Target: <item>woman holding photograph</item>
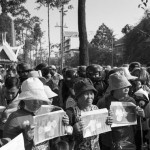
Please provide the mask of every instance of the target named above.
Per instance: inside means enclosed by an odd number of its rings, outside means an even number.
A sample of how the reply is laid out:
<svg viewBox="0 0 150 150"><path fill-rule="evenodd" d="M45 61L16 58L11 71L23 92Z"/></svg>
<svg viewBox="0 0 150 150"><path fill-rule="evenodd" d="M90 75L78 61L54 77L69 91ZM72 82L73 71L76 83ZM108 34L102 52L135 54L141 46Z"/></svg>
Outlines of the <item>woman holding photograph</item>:
<svg viewBox="0 0 150 150"><path fill-rule="evenodd" d="M49 142L47 141L38 145L35 146L33 140L34 127L33 122L33 116L35 116L38 112L39 109L43 103L49 102L49 100L44 90L44 88L43 84L38 78L30 77L22 83L21 92L17 100L21 101L20 102L20 109L19 109L11 114L8 119L4 127L3 137L12 139L14 138L21 133L23 133L24 137L25 147L26 150L34 150L38 149L45 150L49 150ZM64 124L68 124L69 122L68 116L66 114L63 119Z"/></svg>
<svg viewBox="0 0 150 150"><path fill-rule="evenodd" d="M136 103L134 99L128 95L129 89L129 88L131 85L130 83L125 76L119 73L114 73L109 76L109 85L108 90L110 94L102 100L98 102L97 106L100 108L107 108L109 111L111 103L112 102L132 102L135 107L135 112L140 116L144 116L144 111L140 107L135 105ZM111 132L108 132L100 135L100 140L102 148L102 149L109 150L136 150L133 126L122 126L120 127L114 127ZM120 111L119 114L120 115L121 115Z"/></svg>
<svg viewBox="0 0 150 150"><path fill-rule="evenodd" d="M97 106L92 104L93 103L94 95L97 92L92 83L90 79L86 78L80 78L75 82L74 87L75 95L75 99L77 103L77 106L68 108L66 111L68 116L69 116L70 125L74 126L73 127L73 130L72 141L74 144L74 150L100 150L99 141L99 135L91 136L92 137L83 138L83 130L85 126L85 125L82 119L81 118L81 114L84 112L92 111L98 109L98 107ZM107 119L107 123L110 124L112 123L112 118L109 116ZM71 142L70 140L69 143Z"/></svg>

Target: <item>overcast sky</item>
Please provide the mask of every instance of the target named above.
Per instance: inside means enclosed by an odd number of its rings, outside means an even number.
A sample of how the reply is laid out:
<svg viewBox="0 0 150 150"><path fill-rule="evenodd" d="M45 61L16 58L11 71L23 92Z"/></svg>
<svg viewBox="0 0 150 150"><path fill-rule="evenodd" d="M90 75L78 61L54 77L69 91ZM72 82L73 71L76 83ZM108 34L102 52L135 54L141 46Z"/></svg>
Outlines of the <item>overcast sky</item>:
<svg viewBox="0 0 150 150"><path fill-rule="evenodd" d="M144 9L138 8L138 6L141 2L141 0L86 0L86 19L87 31L92 31L96 32L99 26L103 23L113 30L115 35L116 35L116 38L120 38L122 36L121 29L127 24L136 25L140 20L144 13ZM56 24L60 25L60 14L58 9L54 9L56 10L50 10L50 32L51 42L54 43L59 43L60 41L60 28L56 26L55 28ZM47 8L45 7L40 7L42 8L38 11L34 9L38 6L34 3L35 1L33 0L28 0L26 4L25 5L27 9L28 9L32 16L36 15L43 19L42 24L42 28L45 32L45 36L44 40L46 41L46 45L48 45L47 42ZM66 14L64 18L64 23L69 27L64 30L68 31L78 31L77 14L77 12L78 0L71 0L71 4L73 5L74 9L68 11Z"/></svg>

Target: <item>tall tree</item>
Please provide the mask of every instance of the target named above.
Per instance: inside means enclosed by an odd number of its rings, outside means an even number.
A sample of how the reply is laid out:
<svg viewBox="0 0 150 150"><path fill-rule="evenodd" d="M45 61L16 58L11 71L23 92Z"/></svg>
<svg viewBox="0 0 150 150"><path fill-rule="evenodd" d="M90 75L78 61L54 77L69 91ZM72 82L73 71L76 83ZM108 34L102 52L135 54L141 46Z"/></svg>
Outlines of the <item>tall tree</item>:
<svg viewBox="0 0 150 150"><path fill-rule="evenodd" d="M147 18L143 18L138 25L133 28L130 32L126 34L124 42L125 44L125 50L124 55L125 61L129 62L127 63L134 61L138 61L142 63L146 63L149 62L149 54L150 56L149 47L150 31L149 25L150 27L150 22L149 18L145 17Z"/></svg>
<svg viewBox="0 0 150 150"><path fill-rule="evenodd" d="M113 35L113 31L110 29L103 23L98 29L95 36L94 37L91 42L91 43L95 48L96 46L99 50L101 49L105 49L110 50L112 47L112 41L114 37Z"/></svg>
<svg viewBox="0 0 150 150"><path fill-rule="evenodd" d="M33 37L36 44L36 60L35 64L37 65L38 51L38 46L41 41L42 35L43 37L43 33L41 29L40 24L36 23L34 27L34 30Z"/></svg>
<svg viewBox="0 0 150 150"><path fill-rule="evenodd" d="M3 13L1 14L0 15L0 33L4 32L8 33L6 35L6 39L8 43L11 43L11 19L7 14ZM0 36L0 44L2 42L1 35Z"/></svg>
<svg viewBox="0 0 150 150"><path fill-rule="evenodd" d="M86 0L78 0L78 23L79 39L79 53L80 51L79 56L79 65L89 65L89 61L88 48L87 34L86 27L86 15L85 8Z"/></svg>
<svg viewBox="0 0 150 150"><path fill-rule="evenodd" d="M18 9L22 4L26 2L26 0L0 0L0 5L2 9L2 13L7 13L5 14L9 13L13 14L12 15L16 13L17 13Z"/></svg>
<svg viewBox="0 0 150 150"><path fill-rule="evenodd" d="M34 29L35 24L38 23L40 24L41 22L40 18L36 16L34 16L30 18L30 14L27 9L25 9L22 5L19 9L18 13L14 14L17 16L14 21L15 22L16 36L17 34L16 38L18 43L21 44L25 44L24 47L24 57L23 57L25 62L29 62L29 51L31 54L31 50L34 48L32 47L36 47L36 42L35 42L36 40L34 39L35 35L33 34L35 34Z"/></svg>
<svg viewBox="0 0 150 150"><path fill-rule="evenodd" d="M11 17L8 16L8 12L9 13L13 16L16 16L22 5L22 4L26 2L26 0L0 0L1 13L0 16L0 32L7 32L7 34L6 38L8 43L10 43L11 39L10 36L11 38Z"/></svg>
<svg viewBox="0 0 150 150"><path fill-rule="evenodd" d="M38 8L38 9L42 6L46 6L48 9L48 39L49 53L49 61L48 61L50 65L50 58L51 50L50 46L51 48L50 35L50 21L49 17L50 9L62 7L63 5L68 4L70 0L36 0L36 3L39 3L40 5Z"/></svg>
<svg viewBox="0 0 150 150"><path fill-rule="evenodd" d="M116 55L113 53L113 51L114 38L113 31L103 23L101 24L103 25L100 25L95 35L90 44L89 49L90 63L97 63L101 65L111 65L113 66L114 61L113 57Z"/></svg>
<svg viewBox="0 0 150 150"><path fill-rule="evenodd" d="M15 28L17 35L17 40L18 40L22 43L24 42L25 36L27 32L27 31L30 27L29 20L30 22L30 15L31 15L27 9L25 7L21 6L19 9L18 13L14 14L17 16L14 21L15 23Z"/></svg>

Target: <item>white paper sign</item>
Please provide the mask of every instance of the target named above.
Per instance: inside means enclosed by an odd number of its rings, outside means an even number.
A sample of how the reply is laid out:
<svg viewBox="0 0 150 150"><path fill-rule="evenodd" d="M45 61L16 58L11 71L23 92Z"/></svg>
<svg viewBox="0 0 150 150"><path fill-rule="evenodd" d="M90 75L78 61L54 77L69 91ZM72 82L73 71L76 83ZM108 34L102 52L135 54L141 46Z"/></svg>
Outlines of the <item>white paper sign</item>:
<svg viewBox="0 0 150 150"><path fill-rule="evenodd" d="M106 109L97 109L99 110L88 111L90 112L85 112L81 113L81 117L83 120L86 126L83 131L83 136L84 138L100 134L101 133L107 132L112 130L111 129L110 126L106 124L106 120L108 115L108 110Z"/></svg>
<svg viewBox="0 0 150 150"><path fill-rule="evenodd" d="M21 134L20 134L16 137L13 139L8 143L2 147L1 146L0 150L25 150L24 144L24 140L22 132Z"/></svg>
<svg viewBox="0 0 150 150"><path fill-rule="evenodd" d="M46 141L50 139L54 139L53 138L66 135L65 132L65 127L62 121L62 117L64 116L65 112L62 110L58 110L60 111L56 111L40 115L36 116L34 116L34 122L35 126L34 133L34 142L36 145L42 142Z"/></svg>
<svg viewBox="0 0 150 150"><path fill-rule="evenodd" d="M130 102L111 102L111 106L110 107L113 112L113 123L111 127L126 126L132 125L136 125L137 123L137 116L135 110L136 105Z"/></svg>

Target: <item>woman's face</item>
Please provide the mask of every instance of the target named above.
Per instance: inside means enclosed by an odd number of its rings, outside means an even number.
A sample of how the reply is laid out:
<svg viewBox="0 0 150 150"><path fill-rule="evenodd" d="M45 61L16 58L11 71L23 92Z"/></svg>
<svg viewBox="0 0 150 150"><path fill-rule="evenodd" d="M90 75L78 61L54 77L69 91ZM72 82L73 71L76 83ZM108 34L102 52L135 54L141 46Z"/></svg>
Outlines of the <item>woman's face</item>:
<svg viewBox="0 0 150 150"><path fill-rule="evenodd" d="M16 75L16 71L12 70L10 70L7 72L7 76L10 77L15 77Z"/></svg>
<svg viewBox="0 0 150 150"><path fill-rule="evenodd" d="M141 88L142 86L142 85L141 81L137 81L139 80L135 81L134 82L134 83L137 89Z"/></svg>
<svg viewBox="0 0 150 150"><path fill-rule="evenodd" d="M24 103L25 101L25 106L29 111L34 112L35 112L40 108L43 103L43 101L37 100L25 100Z"/></svg>
<svg viewBox="0 0 150 150"><path fill-rule="evenodd" d="M87 107L92 105L94 97L94 92L90 90L91 91L86 91L81 95L79 96L78 100L78 104L82 107Z"/></svg>
<svg viewBox="0 0 150 150"><path fill-rule="evenodd" d="M118 89L114 91L116 95L120 96L121 97L126 97L128 95L129 91L129 87L125 87L125 88Z"/></svg>
<svg viewBox="0 0 150 150"><path fill-rule="evenodd" d="M16 96L19 90L16 86L14 87L13 87L9 89L6 88L5 91L5 95L7 96L5 96L7 100L13 100Z"/></svg>

